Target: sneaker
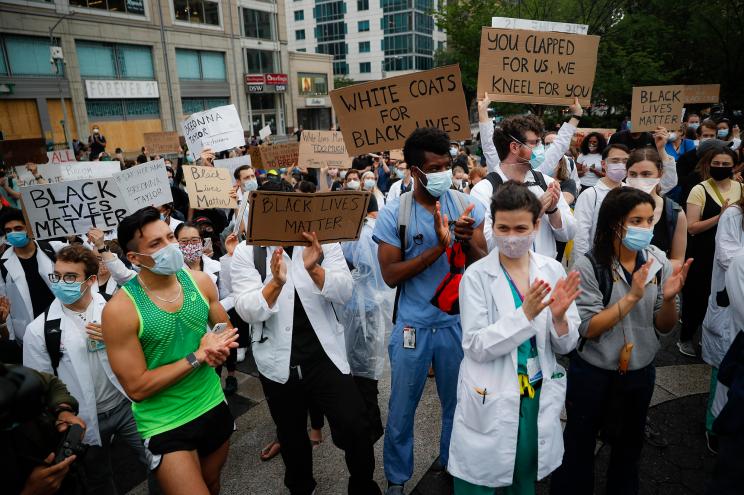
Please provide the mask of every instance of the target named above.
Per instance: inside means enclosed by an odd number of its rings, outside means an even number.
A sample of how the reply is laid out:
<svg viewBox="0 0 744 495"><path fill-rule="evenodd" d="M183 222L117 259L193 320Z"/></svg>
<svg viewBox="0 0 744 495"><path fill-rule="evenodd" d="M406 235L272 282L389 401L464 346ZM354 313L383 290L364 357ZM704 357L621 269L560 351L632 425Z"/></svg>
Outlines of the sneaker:
<svg viewBox="0 0 744 495"><path fill-rule="evenodd" d="M665 448L668 446L668 442L661 433L647 418L646 423L644 429L644 435L647 442L651 445L658 448Z"/></svg>
<svg viewBox="0 0 744 495"><path fill-rule="evenodd" d="M706 440L706 444L708 449L712 454L717 455L718 453L718 439L716 435L706 430L705 434Z"/></svg>
<svg viewBox="0 0 744 495"><path fill-rule="evenodd" d="M242 347L244 348L238 348L237 351L237 362L243 362L245 359L247 351L247 348Z"/></svg>
<svg viewBox="0 0 744 495"><path fill-rule="evenodd" d="M678 342L677 345L680 353L686 356L691 357L695 357L697 356L695 347L691 341L686 342Z"/></svg>
<svg viewBox="0 0 744 495"><path fill-rule="evenodd" d="M225 386L223 390L226 396L230 396L236 393L238 388L237 377L228 375L225 381Z"/></svg>
<svg viewBox="0 0 744 495"><path fill-rule="evenodd" d="M388 487L385 493L385 495L404 495L403 485L393 484L388 483Z"/></svg>

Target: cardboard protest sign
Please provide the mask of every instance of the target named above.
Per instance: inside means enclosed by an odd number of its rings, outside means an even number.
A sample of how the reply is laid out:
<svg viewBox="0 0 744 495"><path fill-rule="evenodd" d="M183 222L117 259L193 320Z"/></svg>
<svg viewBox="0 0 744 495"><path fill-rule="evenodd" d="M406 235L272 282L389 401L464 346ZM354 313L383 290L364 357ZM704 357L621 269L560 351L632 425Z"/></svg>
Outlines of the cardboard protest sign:
<svg viewBox="0 0 744 495"><path fill-rule="evenodd" d="M299 143L296 141L291 141L286 143L280 144L263 145L259 146L261 157L261 161L263 168L267 169L276 168L288 168L297 165L299 156Z"/></svg>
<svg viewBox="0 0 744 495"><path fill-rule="evenodd" d="M40 240L85 233L92 227L106 231L115 228L128 213L122 194L113 179L103 179L80 180L22 187L21 192L25 211L35 239Z"/></svg>
<svg viewBox="0 0 744 495"><path fill-rule="evenodd" d="M679 128L681 122L683 107L684 86L679 85L661 86L637 87L633 88L631 115L631 128L632 132L654 131L657 127L663 127L669 130L675 130Z"/></svg>
<svg viewBox="0 0 744 495"><path fill-rule="evenodd" d="M133 212L147 206L160 206L164 204L173 202L172 195L163 158L135 166L114 175L113 179L122 193L127 210Z"/></svg>
<svg viewBox="0 0 744 495"><path fill-rule="evenodd" d="M259 130L259 135L260 139L264 140L272 134L271 128L267 125Z"/></svg>
<svg viewBox="0 0 744 495"><path fill-rule="evenodd" d="M482 28L482 29L477 92L480 97L487 92L493 101L539 104L544 105L571 105L576 97L583 106L589 106L596 68L599 37L595 36L513 29Z"/></svg>
<svg viewBox="0 0 744 495"><path fill-rule="evenodd" d="M308 245L302 233L316 232L320 243L349 241L358 239L364 219L367 214L367 208L370 196L370 192L346 191L308 194L261 191L250 192L249 218L246 243L265 246Z"/></svg>
<svg viewBox="0 0 744 495"><path fill-rule="evenodd" d="M193 114L183 121L182 130L188 146L189 153L195 160L199 157L202 150L208 147L217 152L246 145L242 127L235 105L226 105Z"/></svg>
<svg viewBox="0 0 744 495"><path fill-rule="evenodd" d="M342 168L350 168L352 163L352 158L348 156L342 133L337 131L316 131L306 130L302 132L300 139L298 163L309 168L325 168L329 167Z"/></svg>
<svg viewBox="0 0 744 495"><path fill-rule="evenodd" d="M596 132L602 134L608 142L610 138L615 132L615 129L603 128L577 128L572 140L572 146L580 146L586 136L592 133Z"/></svg>
<svg viewBox="0 0 744 495"><path fill-rule="evenodd" d="M331 91L330 97L341 127L347 149L350 155L357 155L402 147L406 139L415 129L425 127L436 127L448 133L451 140L470 139L469 119L462 86L459 66L451 65L381 80L357 84Z"/></svg>
<svg viewBox="0 0 744 495"><path fill-rule="evenodd" d="M705 84L703 85L686 85L684 88L683 102L687 104L712 103L719 103L720 84Z"/></svg>
<svg viewBox="0 0 744 495"><path fill-rule="evenodd" d="M389 158L392 160L400 161L404 161L404 157L402 149L396 149L394 150L390 150L389 154Z"/></svg>
<svg viewBox="0 0 744 495"><path fill-rule="evenodd" d="M242 166L246 165L251 166L251 155L243 155L241 156L219 160L214 160L214 166L220 168L224 168L228 170L230 174L230 177L234 177L234 173L236 169Z"/></svg>
<svg viewBox="0 0 744 495"><path fill-rule="evenodd" d="M73 162L77 161L75 155L73 151L69 149L49 151L47 153L48 163L56 163Z"/></svg>
<svg viewBox="0 0 744 495"><path fill-rule="evenodd" d="M153 155L156 154L179 153L181 151L180 144L180 139L177 132L151 132L149 133L144 133L145 146L149 154Z"/></svg>
<svg viewBox="0 0 744 495"><path fill-rule="evenodd" d="M35 175L46 183L55 183L64 181L103 178L108 178L120 171L120 162L116 161L96 161L78 162L75 161L71 162L65 162L41 164L35 166L19 166L15 167L20 187L36 184L38 181L35 177Z"/></svg>
<svg viewBox="0 0 744 495"><path fill-rule="evenodd" d="M195 166L184 166L184 175L191 208L197 209L220 208L236 208L236 201L229 196L232 189L233 181L231 176L228 170L224 168Z"/></svg>
<svg viewBox="0 0 744 495"><path fill-rule="evenodd" d="M263 163L262 159L261 152L258 146L251 146L248 151L251 161L251 163L254 168L263 168Z"/></svg>

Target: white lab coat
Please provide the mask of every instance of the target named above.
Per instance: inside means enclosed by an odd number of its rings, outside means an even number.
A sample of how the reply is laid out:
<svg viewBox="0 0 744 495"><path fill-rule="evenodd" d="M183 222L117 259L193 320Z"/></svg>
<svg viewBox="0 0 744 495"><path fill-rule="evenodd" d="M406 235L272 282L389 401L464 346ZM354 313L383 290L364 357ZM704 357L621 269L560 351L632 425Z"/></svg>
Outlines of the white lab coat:
<svg viewBox="0 0 744 495"><path fill-rule="evenodd" d="M730 307L720 307L717 303L717 294L725 289L728 270L733 258L744 253L744 230L742 226L742 210L737 206L726 209L720 218L716 234L716 244L713 267L711 289L708 299L708 306L702 326L702 356L704 361L714 367L718 367L734 339L736 331L733 325L731 306L736 305L741 305L744 301L733 299L729 293Z"/></svg>
<svg viewBox="0 0 744 495"><path fill-rule="evenodd" d="M464 357L460 368L457 397L447 469L452 475L481 486L497 487L512 485L518 433L520 398L517 372L518 346L535 335L539 362L543 374L538 417L538 479L543 479L561 464L563 455L563 438L560 415L565 399L567 377L565 371L556 361L554 353L567 354L575 348L579 337L580 316L574 303L567 312L569 332L560 338L556 333L547 307L532 322L528 321L522 309L516 309L509 283L500 266L498 250L494 249L489 255L470 266L466 271L460 286L460 294ZM537 278L545 280L553 287L566 273L560 263L553 259L530 252L530 283ZM486 400L475 391L476 387L487 390Z"/></svg>
<svg viewBox="0 0 744 495"><path fill-rule="evenodd" d="M79 403L79 416L87 425L84 442L90 445L101 445L97 419L96 399L91 371L88 362L86 336L81 333L77 325L63 310L59 300L55 299L49 309L48 320L61 319L61 345L62 355L58 369L58 378L66 384L70 393ZM50 358L46 348L44 334L44 314L40 314L27 328L23 349L23 365L47 373L53 373ZM96 352L110 382L126 397L124 390L111 369L106 351L102 350ZM94 319L100 322L102 312L106 302L100 294L94 294L91 304L94 305Z"/></svg>
<svg viewBox="0 0 744 495"><path fill-rule="evenodd" d="M564 196L561 194L557 205L562 219L562 225L560 229L554 228L550 223L548 214L543 215L534 245L534 252L553 258L557 256L556 240L566 242L574 238L576 231L576 221ZM493 193L493 187L490 181L484 179L477 183L471 192L471 196L479 201L485 209L485 219L483 229L489 252L495 248L495 242L493 238L493 220L491 216L491 200ZM529 186L529 190L539 198L545 193L538 185ZM495 169L504 182L509 180L499 165ZM525 176L524 182L534 182L532 171L528 171ZM548 176L543 176L548 186L555 180Z"/></svg>
<svg viewBox="0 0 744 495"><path fill-rule="evenodd" d="M7 321L10 339L22 341L27 327L34 319L31 296L23 268L13 248L8 248L1 257L7 273L6 279L0 278L0 294L9 298L11 304L10 315ZM51 291L51 284L48 275L54 271L54 262L39 248L37 242L37 249L36 256L38 268L38 272ZM48 242L55 252L66 246L66 243L55 241Z"/></svg>
<svg viewBox="0 0 744 495"><path fill-rule="evenodd" d="M572 254L574 260L588 252L592 249L599 210L606 196L611 190L600 178L595 185L584 190L577 198L573 213L577 223L577 227Z"/></svg>
<svg viewBox="0 0 744 495"><path fill-rule="evenodd" d="M387 194L386 201L390 202L396 198L400 197L401 193L401 187L403 183L403 179L400 179L392 184L389 189ZM415 185L415 182L412 177L410 183L411 189L412 192Z"/></svg>
<svg viewBox="0 0 744 495"><path fill-rule="evenodd" d="M288 381L294 311L295 288L310 322L325 352L337 368L344 374L348 374L350 370L346 354L343 326L339 323L333 303L344 305L352 293L352 277L343 255L342 249L338 243L322 245L324 257L321 265L325 272L324 286L319 290L304 267L303 256L304 247L295 245L292 258L284 251L283 255L287 268L287 279L274 306L270 308L262 293L263 288L272 277L270 266L274 247L266 248L266 280L262 281L253 263L253 246L241 243L234 252L231 267L232 288L236 312L246 322L251 324L251 334L252 350L259 372L268 379L282 384Z"/></svg>

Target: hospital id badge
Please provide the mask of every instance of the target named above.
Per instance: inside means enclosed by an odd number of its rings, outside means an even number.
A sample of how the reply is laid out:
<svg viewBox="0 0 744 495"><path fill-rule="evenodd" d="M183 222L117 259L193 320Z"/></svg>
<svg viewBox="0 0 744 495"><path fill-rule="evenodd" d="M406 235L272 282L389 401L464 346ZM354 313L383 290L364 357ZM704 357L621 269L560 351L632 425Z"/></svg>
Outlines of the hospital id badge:
<svg viewBox="0 0 744 495"><path fill-rule="evenodd" d="M97 352L105 349L105 343L100 341L95 340L90 338L87 338L87 348L88 352Z"/></svg>
<svg viewBox="0 0 744 495"><path fill-rule="evenodd" d="M407 327L403 327L403 347L406 349L416 349L416 332L415 328Z"/></svg>
<svg viewBox="0 0 744 495"><path fill-rule="evenodd" d="M530 384L533 384L541 380L543 377L538 358L536 357L530 357L527 361L526 366Z"/></svg>

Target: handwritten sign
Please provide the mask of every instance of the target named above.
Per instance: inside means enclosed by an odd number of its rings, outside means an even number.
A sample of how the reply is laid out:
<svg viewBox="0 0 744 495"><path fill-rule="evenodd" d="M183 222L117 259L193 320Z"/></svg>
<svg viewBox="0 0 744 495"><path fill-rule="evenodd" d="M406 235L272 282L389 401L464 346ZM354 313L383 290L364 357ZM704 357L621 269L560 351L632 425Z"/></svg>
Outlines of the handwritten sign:
<svg viewBox="0 0 744 495"><path fill-rule="evenodd" d="M193 159L197 159L203 149L209 147L215 152L222 151L236 147L245 146L245 141L242 127L235 105L226 105L195 113L182 122L183 134L187 142L189 153Z"/></svg>
<svg viewBox="0 0 744 495"><path fill-rule="evenodd" d="M451 140L470 139L469 119L462 86L459 66L453 65L346 87L331 91L332 104L338 118L348 152L352 155L357 155L402 147L409 135L417 128L434 127L448 133Z"/></svg>
<svg viewBox="0 0 744 495"><path fill-rule="evenodd" d="M274 168L289 168L297 165L299 156L299 143L296 141L290 141L290 142L279 144L263 145L259 146L262 166L267 169Z"/></svg>
<svg viewBox="0 0 744 495"><path fill-rule="evenodd" d="M683 102L687 104L712 103L719 103L720 88L720 84L705 84L703 85L686 85L684 88Z"/></svg>
<svg viewBox="0 0 744 495"><path fill-rule="evenodd" d="M654 131L657 127L664 127L670 130L675 130L679 128L682 116L684 101L684 86L680 85L662 86L633 87L631 115L631 128L632 132Z"/></svg>
<svg viewBox="0 0 744 495"><path fill-rule="evenodd" d="M306 130L302 132L300 140L298 163L309 168L322 168L326 167L345 168L350 168L352 163L352 158L348 154L341 132L335 131L320 131Z"/></svg>
<svg viewBox="0 0 744 495"><path fill-rule="evenodd" d="M260 150L258 146L251 146L248 151L251 161L251 163L254 168L263 168L263 163Z"/></svg>
<svg viewBox="0 0 744 495"><path fill-rule="evenodd" d="M36 239L40 240L85 233L92 227L106 231L115 228L128 213L122 194L113 179L93 179L61 182L52 184L36 185L21 188L22 199L29 223Z"/></svg>
<svg viewBox="0 0 744 495"><path fill-rule="evenodd" d="M567 23L515 18L497 17L492 17L492 23L491 27L495 28L510 29L518 29L540 31L554 31L572 34L587 35L589 25Z"/></svg>
<svg viewBox="0 0 744 495"><path fill-rule="evenodd" d="M308 194L260 191L250 192L249 218L246 243L265 246L288 245L308 245L301 233L316 232L320 243L349 241L358 239L367 211L370 193L353 191Z"/></svg>
<svg viewBox="0 0 744 495"><path fill-rule="evenodd" d="M34 175L38 176L47 183L54 183L73 180L82 180L102 178L108 178L120 171L120 162L116 161L89 161L85 162L67 162L40 164L35 166L35 173L26 166L19 166L15 167L20 187L36 184L38 181Z"/></svg>
<svg viewBox="0 0 744 495"><path fill-rule="evenodd" d="M184 175L186 182L186 187L190 202L190 206L195 209L224 208L236 208L236 201L229 195L232 189L233 181L228 170L224 168L195 166L184 166Z"/></svg>
<svg viewBox="0 0 744 495"><path fill-rule="evenodd" d="M177 132L152 132L150 133L144 133L144 140L148 153L152 155L157 154L178 153L181 151L180 144L180 139Z"/></svg>
<svg viewBox="0 0 744 495"><path fill-rule="evenodd" d="M230 176L234 178L234 173L236 169L242 166L246 165L251 166L251 155L245 155L236 157L214 161L214 166L220 168L224 168L228 170L230 174Z"/></svg>
<svg viewBox="0 0 744 495"><path fill-rule="evenodd" d="M550 105L569 105L574 103L574 98L578 98L582 105L589 106L596 68L599 37L595 36L513 29L501 29L484 27L482 31L477 89L477 94L482 95L487 92L492 100L496 101Z"/></svg>
<svg viewBox="0 0 744 495"><path fill-rule="evenodd" d="M159 206L173 202L172 195L163 158L135 166L114 175L113 179L122 193L127 210L133 212L147 206Z"/></svg>
<svg viewBox="0 0 744 495"><path fill-rule="evenodd" d="M405 160L403 152L401 149L397 149L393 150L390 150L389 154L389 158L392 160L399 161L403 161Z"/></svg>
<svg viewBox="0 0 744 495"><path fill-rule="evenodd" d="M264 140L272 134L271 128L267 125L259 130L259 135L260 139Z"/></svg>
<svg viewBox="0 0 744 495"><path fill-rule="evenodd" d="M48 159L48 163L53 163L55 164L67 162L73 162L77 161L75 155L73 151L69 149L63 149L65 150L48 151L47 154Z"/></svg>
<svg viewBox="0 0 744 495"><path fill-rule="evenodd" d="M603 128L577 128L572 140L572 146L580 146L584 138L590 134L596 132L604 136L607 141L609 141L610 137L616 132L615 129Z"/></svg>

